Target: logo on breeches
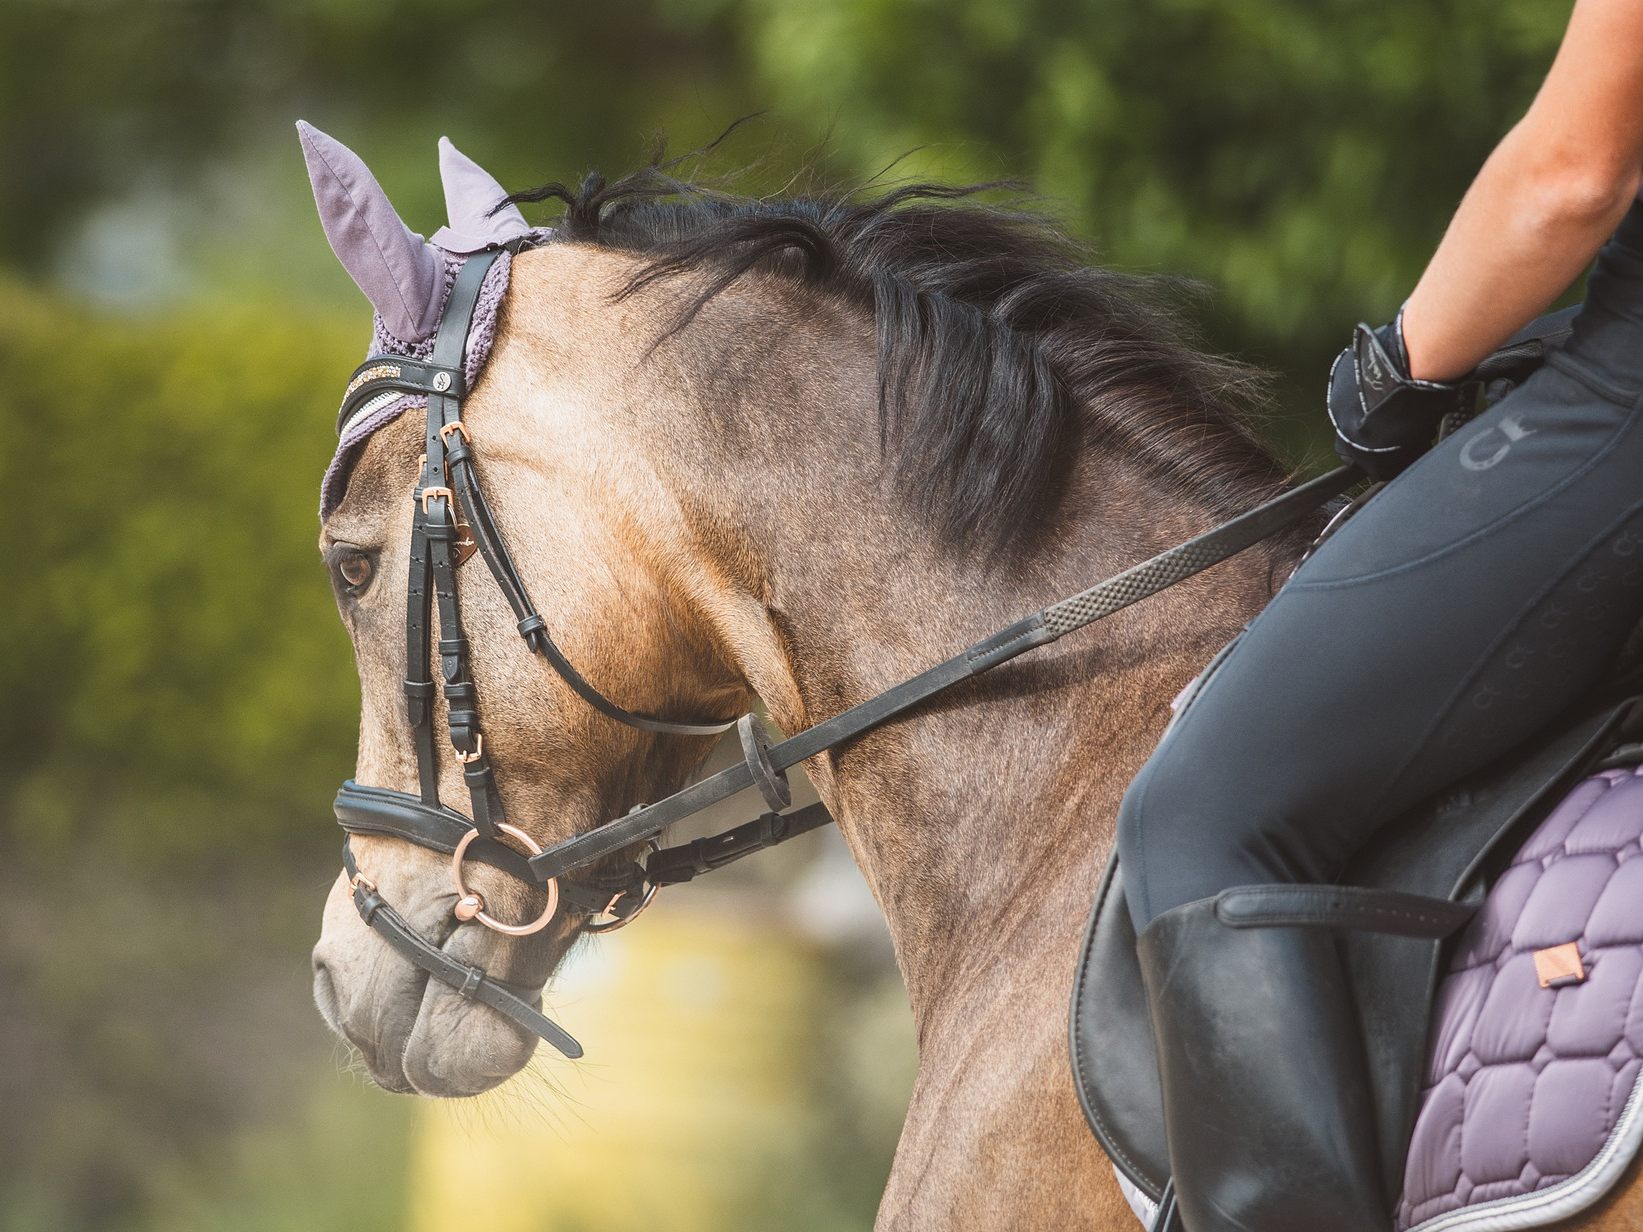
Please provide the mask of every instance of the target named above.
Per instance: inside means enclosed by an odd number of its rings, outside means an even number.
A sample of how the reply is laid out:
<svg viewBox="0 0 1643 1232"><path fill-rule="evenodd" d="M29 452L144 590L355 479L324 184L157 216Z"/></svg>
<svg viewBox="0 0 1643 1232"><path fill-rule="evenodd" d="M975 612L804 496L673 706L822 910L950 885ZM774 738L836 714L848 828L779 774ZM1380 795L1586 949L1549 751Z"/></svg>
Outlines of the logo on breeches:
<svg viewBox="0 0 1643 1232"><path fill-rule="evenodd" d="M1469 470L1480 471L1490 469L1505 458L1513 443L1535 433L1535 429L1524 427L1519 415L1507 415L1498 423L1472 436L1460 450L1461 464Z"/></svg>

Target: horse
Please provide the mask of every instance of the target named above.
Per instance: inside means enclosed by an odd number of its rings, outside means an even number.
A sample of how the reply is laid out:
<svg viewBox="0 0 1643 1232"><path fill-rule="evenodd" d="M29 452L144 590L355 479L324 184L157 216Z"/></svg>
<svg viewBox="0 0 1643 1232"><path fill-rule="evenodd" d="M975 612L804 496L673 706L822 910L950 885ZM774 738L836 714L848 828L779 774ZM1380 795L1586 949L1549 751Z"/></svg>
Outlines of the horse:
<svg viewBox="0 0 1643 1232"><path fill-rule="evenodd" d="M914 184L878 194L756 199L694 189L655 166L621 180L548 185L517 199L564 203L552 240L515 254L490 356L462 407L499 526L561 649L608 698L649 713L734 714L759 702L787 733L838 713L1008 622L1272 497L1289 476L1250 425L1261 379L1243 365L1202 352L1178 322L1179 283L1099 268L1051 221L960 189ZM1084 920L1112 844L1119 797L1161 733L1173 697L1276 591L1319 526L1289 531L1033 656L1013 662L806 764L884 913L917 1026L918 1073L876 1224L881 1229L1073 1228L1128 1232L1139 1226L1081 1112L1068 1062L1067 1009ZM611 722L516 647L513 614L481 570L458 578L489 745L510 820L546 847L679 788L707 757L711 739L640 731ZM330 890L313 959L318 1007L386 1090L456 1098L495 1088L528 1063L536 1038L403 961L361 922L344 876ZM380 428L364 447L319 540L354 647L362 695L357 781L415 791L419 771L404 710L407 507L424 443L414 415ZM452 925L448 862L391 837L354 836L359 862L416 928L515 986L542 989L585 928L571 916L524 940ZM543 909L539 890L478 866L469 874L497 914L521 919ZM1600 1208L1559 1227L1607 1230L1643 1226L1635 1169ZM445 760L440 794L463 799L461 766Z"/></svg>

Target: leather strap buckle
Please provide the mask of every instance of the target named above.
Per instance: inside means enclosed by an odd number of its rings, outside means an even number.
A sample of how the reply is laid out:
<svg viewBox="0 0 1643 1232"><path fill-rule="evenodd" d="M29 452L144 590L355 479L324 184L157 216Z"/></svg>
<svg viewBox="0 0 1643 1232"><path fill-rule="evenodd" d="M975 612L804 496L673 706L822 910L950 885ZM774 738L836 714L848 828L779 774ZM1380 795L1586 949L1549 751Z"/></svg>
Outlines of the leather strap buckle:
<svg viewBox="0 0 1643 1232"><path fill-rule="evenodd" d="M448 445L451 434L459 434L464 442L471 444L471 439L462 421L458 419L443 426L439 431L439 435L442 441Z"/></svg>
<svg viewBox="0 0 1643 1232"><path fill-rule="evenodd" d="M604 907L603 914L614 917L607 920L587 923L584 927L586 932L594 934L604 934L616 931L630 924L646 911L654 900L660 888L656 883L648 883L638 905L631 911L624 915L616 915L615 910L619 902L632 891L624 890L618 891Z"/></svg>
<svg viewBox="0 0 1643 1232"><path fill-rule="evenodd" d="M647 879L643 881L645 888L638 905L630 911L620 914L616 910L621 900L633 892L627 887L617 890L603 908L602 914L613 917L607 920L585 923L584 930L590 934L603 934L614 932L630 924L648 909L654 900L660 888L660 883ZM653 855L660 851L660 845L654 838L646 844Z"/></svg>
<svg viewBox="0 0 1643 1232"><path fill-rule="evenodd" d="M467 765L478 761L484 756L483 747L483 734L475 732L474 749L466 752L460 749L454 749L455 758L458 762Z"/></svg>
<svg viewBox="0 0 1643 1232"><path fill-rule="evenodd" d="M444 499L454 507L454 494L449 487L424 487L417 493L424 515L429 514L429 502L433 499Z"/></svg>

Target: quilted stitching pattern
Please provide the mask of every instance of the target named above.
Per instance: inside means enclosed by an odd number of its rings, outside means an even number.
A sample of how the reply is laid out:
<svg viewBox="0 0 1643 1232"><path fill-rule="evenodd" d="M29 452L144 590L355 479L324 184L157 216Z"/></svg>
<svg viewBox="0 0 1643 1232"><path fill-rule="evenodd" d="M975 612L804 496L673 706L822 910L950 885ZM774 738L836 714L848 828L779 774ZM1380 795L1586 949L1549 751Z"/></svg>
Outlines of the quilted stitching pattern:
<svg viewBox="0 0 1643 1232"><path fill-rule="evenodd" d="M1643 771L1626 769L1601 772L1579 783L1539 827L1495 885L1461 942L1438 993L1423 1096L1412 1139L1397 1220L1400 1232L1458 1208L1544 1190L1584 1170L1610 1138L1643 1067L1643 788ZM1575 941L1585 965L1586 981L1561 988L1539 988L1533 951Z"/></svg>

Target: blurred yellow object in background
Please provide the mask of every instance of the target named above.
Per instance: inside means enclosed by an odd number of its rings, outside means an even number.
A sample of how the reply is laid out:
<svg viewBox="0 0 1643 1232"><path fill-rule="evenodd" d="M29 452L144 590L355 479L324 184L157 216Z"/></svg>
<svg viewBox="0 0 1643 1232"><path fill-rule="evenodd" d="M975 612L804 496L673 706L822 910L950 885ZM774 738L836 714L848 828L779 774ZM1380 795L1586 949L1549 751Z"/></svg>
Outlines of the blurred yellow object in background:
<svg viewBox="0 0 1643 1232"><path fill-rule="evenodd" d="M763 1173L790 1187L805 1164L803 1146L813 1120L814 1091L803 1058L816 1047L828 984L819 950L745 897L738 912L660 901L642 926L615 934L573 956L551 990L555 1015L588 1049L584 1062L568 1063L543 1049L525 1076L475 1105L446 1102L424 1104L414 1138L407 1226L411 1232L443 1232L468 1226L506 1232L596 1228L611 1232L749 1227L749 1178Z"/></svg>

